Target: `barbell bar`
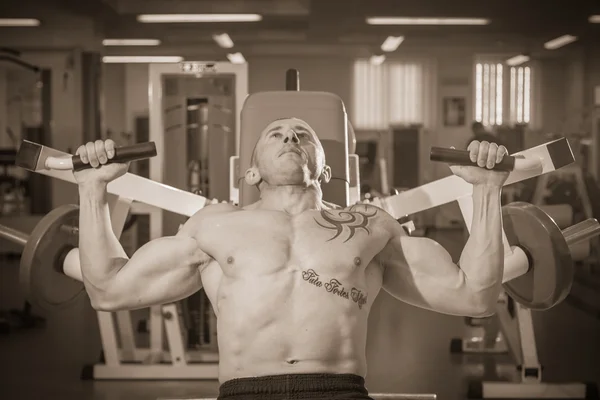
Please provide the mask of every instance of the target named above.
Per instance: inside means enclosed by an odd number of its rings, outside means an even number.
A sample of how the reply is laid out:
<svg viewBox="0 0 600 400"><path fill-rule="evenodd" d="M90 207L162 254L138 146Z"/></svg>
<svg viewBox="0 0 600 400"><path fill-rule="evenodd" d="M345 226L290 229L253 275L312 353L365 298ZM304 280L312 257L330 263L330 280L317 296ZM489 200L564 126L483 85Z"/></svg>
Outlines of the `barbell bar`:
<svg viewBox="0 0 600 400"><path fill-rule="evenodd" d="M523 306L538 310L548 309L565 299L573 283L574 265L571 250L580 243L600 234L600 224L594 219L588 219L562 230L546 212L531 204L519 202L507 205L502 208L504 227L513 251L512 255L505 259L503 283L507 293ZM62 205L44 216L29 235L8 227L0 225L0 237L24 246L20 268L20 281L22 289L31 303L47 309L55 308L67 305L84 293L79 257L78 241L79 209L78 205Z"/></svg>

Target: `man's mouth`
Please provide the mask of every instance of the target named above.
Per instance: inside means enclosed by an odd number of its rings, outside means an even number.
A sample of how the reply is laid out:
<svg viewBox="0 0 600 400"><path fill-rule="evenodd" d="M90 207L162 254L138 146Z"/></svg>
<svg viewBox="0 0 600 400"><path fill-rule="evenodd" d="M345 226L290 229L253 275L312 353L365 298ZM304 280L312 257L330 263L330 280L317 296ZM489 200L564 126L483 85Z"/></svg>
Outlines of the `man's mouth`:
<svg viewBox="0 0 600 400"><path fill-rule="evenodd" d="M302 156L303 154L301 150L297 148L293 147L290 147L283 149L280 154L280 156L287 153L294 153L299 155Z"/></svg>

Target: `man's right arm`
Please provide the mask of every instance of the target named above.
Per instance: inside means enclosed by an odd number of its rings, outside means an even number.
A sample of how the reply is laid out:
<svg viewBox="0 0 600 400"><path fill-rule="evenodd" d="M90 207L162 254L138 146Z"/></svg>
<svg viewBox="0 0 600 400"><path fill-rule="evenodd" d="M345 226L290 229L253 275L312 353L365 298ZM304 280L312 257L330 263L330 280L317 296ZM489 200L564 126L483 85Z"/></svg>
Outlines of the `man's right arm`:
<svg viewBox="0 0 600 400"><path fill-rule="evenodd" d="M193 226L197 226L198 218L202 210L188 221L175 236L159 238L151 241L140 248L129 259L112 230L106 188L100 185L80 185L80 208L79 251L83 280L93 306L97 310L109 311L140 308L177 301L187 297L202 288L200 273L214 260L202 251L195 238Z"/></svg>

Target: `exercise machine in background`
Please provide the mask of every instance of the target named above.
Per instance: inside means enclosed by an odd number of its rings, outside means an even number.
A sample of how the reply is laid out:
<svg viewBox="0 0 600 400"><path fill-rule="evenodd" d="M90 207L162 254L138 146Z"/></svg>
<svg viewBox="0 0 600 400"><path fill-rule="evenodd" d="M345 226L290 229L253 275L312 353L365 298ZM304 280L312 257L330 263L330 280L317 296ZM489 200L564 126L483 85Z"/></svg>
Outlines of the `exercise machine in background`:
<svg viewBox="0 0 600 400"><path fill-rule="evenodd" d="M138 121L142 136L137 136L137 141L153 140L161 149L158 155L147 162L148 178L185 191L208 197L227 200L229 196L229 182L222 178L229 175L229 158L235 154L239 133L239 113L247 94L247 66L224 63L198 62L179 64L155 64L149 66L150 84L154 89L150 91L150 116L148 124ZM82 374L83 379L157 379L217 379L218 355L216 337L216 317L203 289L179 303L154 306L142 311L98 312L103 352L100 362L84 367ZM174 234L189 217L135 202L131 206L131 213L139 216L138 232L129 239L132 252L149 240L169 234Z"/></svg>

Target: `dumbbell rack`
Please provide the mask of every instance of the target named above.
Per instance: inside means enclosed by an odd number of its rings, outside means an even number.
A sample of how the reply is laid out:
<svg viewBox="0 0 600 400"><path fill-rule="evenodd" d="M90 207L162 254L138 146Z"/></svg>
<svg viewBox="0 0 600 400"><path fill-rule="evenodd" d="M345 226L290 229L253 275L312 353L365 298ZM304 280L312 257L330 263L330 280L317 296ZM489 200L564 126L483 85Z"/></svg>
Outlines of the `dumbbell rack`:
<svg viewBox="0 0 600 400"><path fill-rule="evenodd" d="M472 381L469 385L467 397L471 399L586 399L589 393L596 389L584 383L552 383L542 382L542 367L538 358L535 334L531 310L510 299L504 291L499 297L497 304L495 318L498 318L498 325L499 331L493 346L485 346L485 338L472 338L462 342L464 352L487 353L502 353L504 349L511 353L519 374L518 380L511 382ZM457 201L469 232L473 215L473 205L471 197L465 197ZM510 245L503 230L503 240L505 248ZM479 343L473 347L468 345L472 343Z"/></svg>
<svg viewBox="0 0 600 400"><path fill-rule="evenodd" d="M193 379L218 379L218 354L186 349L182 335L181 310L177 303L150 307L150 348L140 348L136 346L130 311L106 312L97 312L101 340L103 351L103 360L99 363L83 366L81 379L108 380L145 380L152 379L163 380L174 379L178 380ZM152 210L134 203L130 200L114 196L111 206L111 222L116 236L120 237L126 217L131 208L131 213L152 212ZM163 332L166 332L167 350L165 350Z"/></svg>

